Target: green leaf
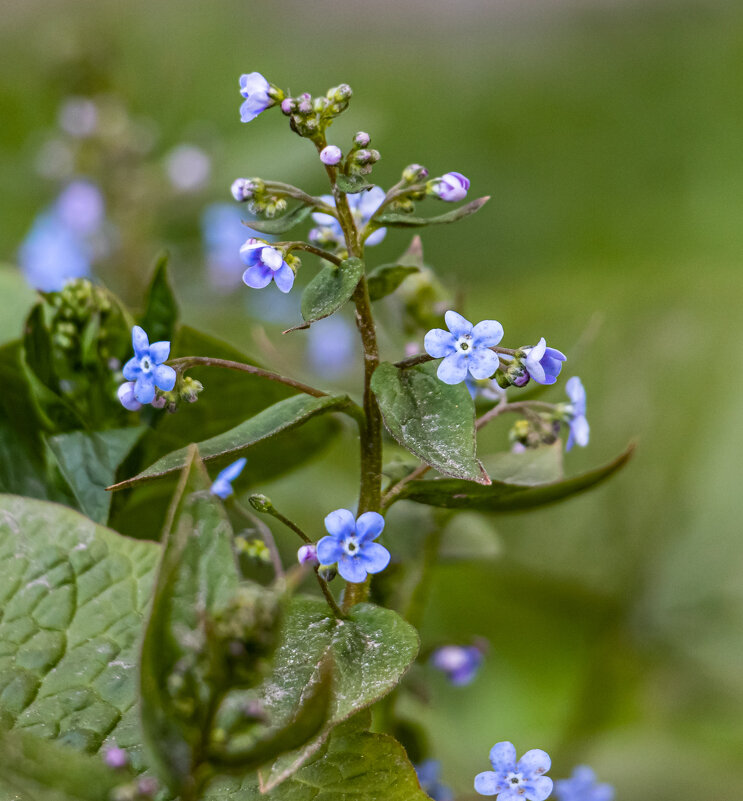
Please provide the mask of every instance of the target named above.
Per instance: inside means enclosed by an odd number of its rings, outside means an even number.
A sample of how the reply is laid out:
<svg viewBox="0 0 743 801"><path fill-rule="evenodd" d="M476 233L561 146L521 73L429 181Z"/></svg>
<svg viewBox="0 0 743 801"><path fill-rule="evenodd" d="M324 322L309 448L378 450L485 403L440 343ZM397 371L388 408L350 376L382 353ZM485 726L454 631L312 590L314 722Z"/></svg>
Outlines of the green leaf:
<svg viewBox="0 0 743 801"><path fill-rule="evenodd" d="M10 732L0 730L0 800L20 799L24 801L103 801L108 798L115 787L123 783L126 777L108 768L100 758L95 758L24 732Z"/></svg>
<svg viewBox="0 0 743 801"><path fill-rule="evenodd" d="M348 620L338 621L331 615L325 602L318 599L298 598L293 600L285 618L281 642L275 654L273 671L264 688L265 705L272 721L281 724L291 719L307 686L313 684L327 651L332 655L335 687L335 696L329 722L330 727L349 718L360 710L366 708L394 689L417 655L419 644L418 635L414 628L393 611L369 604L358 604L351 609Z"/></svg>
<svg viewBox="0 0 743 801"><path fill-rule="evenodd" d="M0 296L3 302L3 311L0 317L0 344L13 339L21 334L24 320L29 310L37 300L36 293L29 286L20 270L16 267L5 264L0 264Z"/></svg>
<svg viewBox="0 0 743 801"><path fill-rule="evenodd" d="M435 224L444 224L451 223L473 214L479 210L490 198L486 196L472 201L449 212L430 218L424 218L402 213L389 212L373 218L373 221L381 226L402 227L422 227Z"/></svg>
<svg viewBox="0 0 743 801"><path fill-rule="evenodd" d="M546 445L519 453L507 451L482 458L491 478L495 481L532 486L558 481L564 477L563 462L563 444L559 439L550 445Z"/></svg>
<svg viewBox="0 0 743 801"><path fill-rule="evenodd" d="M236 593L239 578L231 544L232 531L222 505L208 490L210 483L196 449L192 448L171 507L164 548L153 595L152 608L143 639L140 669L141 715L144 738L151 760L174 794L180 792L196 766L208 740L213 705L221 689L209 658L206 621L226 608Z"/></svg>
<svg viewBox="0 0 743 801"><path fill-rule="evenodd" d="M313 206L307 205L300 205L288 213L278 218L262 220L256 220L244 221L243 224L255 231L266 234L280 234L284 233L305 220L313 210Z"/></svg>
<svg viewBox="0 0 743 801"><path fill-rule="evenodd" d="M231 429L198 444L199 452L203 460L207 461L224 456L235 456L247 450L257 443L280 433L302 425L317 415L340 410L351 402L347 395L315 397L301 394L280 401ZM141 473L109 488L115 490L125 488L181 470L186 464L189 458L189 448L183 448L167 454Z"/></svg>
<svg viewBox="0 0 743 801"><path fill-rule="evenodd" d="M409 275L420 272L420 268L414 265L396 264L387 264L379 267L372 271L368 277L368 282L370 298L373 301L379 300L394 292Z"/></svg>
<svg viewBox="0 0 743 801"><path fill-rule="evenodd" d="M347 194L356 194L374 187L374 184L370 183L361 175L355 175L349 176L339 173L336 177L336 183L340 190Z"/></svg>
<svg viewBox="0 0 743 801"><path fill-rule="evenodd" d="M136 676L143 617L149 600L160 547L155 543L130 540L61 505L4 494L0 499L0 607L4 611L0 625L0 703L10 725L42 737L59 740L81 751L96 752L109 739L130 751L135 768L141 768L141 738L136 707Z"/></svg>
<svg viewBox="0 0 743 801"><path fill-rule="evenodd" d="M332 265L326 266L312 279L303 292L301 300L301 310L304 320L310 323L317 321L332 314L343 306L352 296L364 272L364 262L357 258L350 258L343 261L340 266Z"/></svg>
<svg viewBox="0 0 743 801"><path fill-rule="evenodd" d="M169 255L166 251L158 256L151 281L145 297L145 309L140 321L141 327L146 331L151 342L163 340L172 341L179 315L178 307L169 276L168 265Z"/></svg>
<svg viewBox="0 0 743 801"><path fill-rule="evenodd" d="M490 480L475 454L476 447L473 402L464 384L447 385L436 377L436 364L427 363L403 370L389 363L381 363L372 377L372 389L375 394L386 426L395 439L404 447L444 475L488 485Z"/></svg>
<svg viewBox="0 0 743 801"><path fill-rule="evenodd" d="M80 431L50 437L47 441L63 476L71 488L82 512L96 522L106 524L112 496L105 490L115 479L117 469L147 428L143 426L89 433Z"/></svg>
<svg viewBox="0 0 743 801"><path fill-rule="evenodd" d="M612 461L598 468L574 477L542 484L508 482L495 480L489 487L478 486L462 481L447 479L439 479L428 481L412 481L407 484L398 498L406 499L438 507L496 512L520 511L557 502L585 491L603 482L626 464L635 449L632 443L625 451Z"/></svg>

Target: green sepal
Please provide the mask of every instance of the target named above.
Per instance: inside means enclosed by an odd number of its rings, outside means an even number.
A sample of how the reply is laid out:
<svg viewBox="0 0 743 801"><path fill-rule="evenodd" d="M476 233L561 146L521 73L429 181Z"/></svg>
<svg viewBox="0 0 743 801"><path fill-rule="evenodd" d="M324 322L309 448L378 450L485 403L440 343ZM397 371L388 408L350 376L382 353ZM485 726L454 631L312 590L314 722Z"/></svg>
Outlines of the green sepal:
<svg viewBox="0 0 743 801"><path fill-rule="evenodd" d="M278 218L244 221L243 224L252 230L257 232L271 235L284 233L305 220L313 210L314 207L310 205L301 205Z"/></svg>
<svg viewBox="0 0 743 801"><path fill-rule="evenodd" d="M313 323L332 314L343 306L352 296L364 272L364 261L352 257L342 261L341 266L331 265L326 266L312 279L303 292L301 300L301 313L306 322Z"/></svg>
<svg viewBox="0 0 743 801"><path fill-rule="evenodd" d="M370 183L361 175L353 175L349 176L339 173L336 177L336 184L341 191L347 194L356 194L373 188L374 184Z"/></svg>
<svg viewBox="0 0 743 801"><path fill-rule="evenodd" d="M452 223L477 212L490 199L489 195L472 201L449 212L430 218L423 218L408 214L393 212L387 212L373 218L373 222L379 226L400 227L423 227L431 225Z"/></svg>

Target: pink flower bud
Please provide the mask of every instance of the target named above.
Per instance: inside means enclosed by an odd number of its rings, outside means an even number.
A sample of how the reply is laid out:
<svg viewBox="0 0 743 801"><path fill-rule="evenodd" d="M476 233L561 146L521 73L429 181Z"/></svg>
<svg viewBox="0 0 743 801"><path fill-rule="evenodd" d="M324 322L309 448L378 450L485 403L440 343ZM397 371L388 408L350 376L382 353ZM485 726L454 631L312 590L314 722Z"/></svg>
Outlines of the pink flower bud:
<svg viewBox="0 0 743 801"><path fill-rule="evenodd" d="M320 159L324 164L332 166L338 164L342 157L342 152L340 148L334 145L328 145L320 152Z"/></svg>

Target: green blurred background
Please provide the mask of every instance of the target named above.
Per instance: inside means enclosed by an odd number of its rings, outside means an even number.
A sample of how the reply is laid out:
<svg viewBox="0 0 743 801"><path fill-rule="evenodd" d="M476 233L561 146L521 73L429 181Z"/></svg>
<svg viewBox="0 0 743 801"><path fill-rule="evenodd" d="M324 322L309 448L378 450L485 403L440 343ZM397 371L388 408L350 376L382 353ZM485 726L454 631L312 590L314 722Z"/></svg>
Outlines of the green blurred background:
<svg viewBox="0 0 743 801"><path fill-rule="evenodd" d="M53 199L58 187L35 168L65 97L111 93L150 133L151 179L172 147L194 142L212 158L210 178L197 197L151 198L141 172L118 171L117 182L130 183L140 215L119 217L117 269L101 267L104 279L134 302L158 247L170 245L185 319L251 352L283 346L272 327L246 316L246 288L229 295L208 290L201 266L197 211L210 200L229 200L229 183L240 174L288 180L318 194L324 177L309 145L292 134L280 113L266 114L248 126L239 124L237 76L255 69L289 90L319 93L344 80L355 89L351 109L332 130L332 140L343 146L355 130L368 130L382 155L374 180L389 185L408 162L422 162L435 174L457 169L472 178L472 196L491 194L492 201L477 217L424 235L427 259L464 298L462 308L471 319L497 318L515 346L542 336L570 353L569 374L579 373L589 393L590 447L567 458L570 472L607 460L636 437L638 452L627 471L591 495L531 515L498 518L501 556L490 564L440 567L423 631L427 643L483 635L492 643L486 666L474 684L458 690L432 675L431 704L406 703L410 714L430 724L445 778L464 798L494 741L511 738L520 751L541 746L553 755L555 779L583 761L618 788L617 799L743 798L743 494L740 490L743 224L743 5L735 2L561 2L522 0L305 2L5 0L0 18L0 199L0 259L11 262L36 213ZM331 508L355 503L348 444L337 441L318 461L262 489L312 527ZM392 232L373 254L378 264L392 259L408 245L405 234ZM3 338L19 325L23 310L7 302L0 313ZM389 525L388 546L406 532ZM290 363L297 364L297 340L287 345Z"/></svg>

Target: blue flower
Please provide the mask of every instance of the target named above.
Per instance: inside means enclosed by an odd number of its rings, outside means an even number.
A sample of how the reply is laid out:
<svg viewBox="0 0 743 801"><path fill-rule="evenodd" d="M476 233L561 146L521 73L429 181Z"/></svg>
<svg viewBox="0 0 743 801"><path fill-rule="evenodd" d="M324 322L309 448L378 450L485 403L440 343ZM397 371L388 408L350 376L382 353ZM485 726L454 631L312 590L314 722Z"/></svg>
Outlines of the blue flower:
<svg viewBox="0 0 743 801"><path fill-rule="evenodd" d="M325 526L330 536L323 537L317 544L317 554L320 564L324 566L338 564L338 571L345 580L356 583L363 582L369 573L373 574L380 572L386 568L390 560L390 553L385 547L372 541L381 534L385 524L384 518L376 512L367 512L361 515L355 520L351 511L344 509L337 509L325 517Z"/></svg>
<svg viewBox="0 0 743 801"><path fill-rule="evenodd" d="M210 489L211 494L218 496L224 500L233 494L232 482L236 480L245 466L247 459L242 457L231 464L220 472L217 476Z"/></svg>
<svg viewBox="0 0 743 801"><path fill-rule="evenodd" d="M483 655L481 650L474 646L447 645L436 649L431 656L431 664L436 668L444 672L452 684L456 686L465 686L473 681L483 661Z"/></svg>
<svg viewBox="0 0 743 801"><path fill-rule="evenodd" d="M416 773L421 787L433 801L454 801L454 796L451 790L439 781L440 769L440 764L438 760L429 759L415 766Z"/></svg>
<svg viewBox="0 0 743 801"><path fill-rule="evenodd" d="M467 195L470 185L469 179L457 172L451 172L430 182L431 192L441 199L448 202L457 202L463 200Z"/></svg>
<svg viewBox="0 0 743 801"><path fill-rule="evenodd" d="M134 382L134 396L139 403L148 404L154 400L156 388L166 391L171 391L175 385L176 379L176 371L170 366L163 364L168 358L170 351L170 341L161 341L150 344L146 333L140 326L134 326L132 330L132 340L135 356L126 363L123 368L123 373L125 380Z"/></svg>
<svg viewBox="0 0 743 801"><path fill-rule="evenodd" d="M105 202L102 194L97 185L87 180L77 179L68 184L58 197L55 205L55 209L61 221L65 224L77 235L83 237L93 235L102 227L105 216Z"/></svg>
<svg viewBox="0 0 743 801"><path fill-rule="evenodd" d="M449 332L442 329L433 329L426 334L423 347L430 356L443 359L437 370L438 377L444 382L451 385L460 383L467 378L468 372L475 379L486 379L492 376L499 366L499 356L489 348L498 344L503 336L503 328L497 321L485 320L474 326L467 320L452 310L446 312L445 319Z"/></svg>
<svg viewBox="0 0 743 801"><path fill-rule="evenodd" d="M566 356L558 350L546 346L546 342L543 336L535 347L523 349L526 355L524 365L531 378L539 384L548 385L554 384L562 368L562 363L566 360Z"/></svg>
<svg viewBox="0 0 743 801"><path fill-rule="evenodd" d="M575 375L566 382L566 391L571 402L567 409L568 416L569 434L565 450L569 451L576 443L583 448L589 443L590 428L585 415L586 411L586 395L581 380Z"/></svg>
<svg viewBox="0 0 743 801"><path fill-rule="evenodd" d="M26 279L33 288L48 292L60 291L70 279L89 277L91 270L91 250L87 243L54 212L46 212L37 217L22 244L19 251L19 263Z"/></svg>
<svg viewBox="0 0 743 801"><path fill-rule="evenodd" d="M476 380L469 376L465 379L465 384L473 400L479 397L491 401L500 401L506 399L506 389L502 388L496 380L488 379Z"/></svg>
<svg viewBox="0 0 743 801"><path fill-rule="evenodd" d="M142 408L142 404L135 397L135 383L130 381L121 384L119 387L117 392L118 398L124 408L130 411L138 411Z"/></svg>
<svg viewBox="0 0 743 801"><path fill-rule="evenodd" d="M381 187L375 186L370 190L347 196L349 206L357 227L362 228L376 212L384 199L385 193ZM314 221L319 224L320 228L314 228L309 233L309 240L316 243L326 243L332 240L339 244L344 242L344 235L339 222L331 215L315 211L312 215ZM371 246L381 243L386 234L386 228L379 228L366 238L365 244ZM335 207L334 197L325 195L320 198L329 206Z"/></svg>
<svg viewBox="0 0 743 801"><path fill-rule="evenodd" d="M240 75L240 93L245 99L240 108L241 121L245 123L252 120L274 103L270 95L271 85L258 71L248 74Z"/></svg>
<svg viewBox="0 0 743 801"><path fill-rule="evenodd" d="M243 274L243 282L248 286L254 288L264 288L273 280L280 291L287 294L292 288L295 276L293 271L283 258L281 253L274 248L254 238L249 238L240 249L240 257L248 267Z"/></svg>
<svg viewBox="0 0 743 801"><path fill-rule="evenodd" d="M512 742L504 741L495 744L490 752L490 760L493 770L478 774L475 778L474 787L479 794L491 796L497 795L499 801L546 801L552 791L553 781L544 775L550 769L551 761L547 753L539 749L533 749L526 752L517 763L516 750Z"/></svg>
<svg viewBox="0 0 743 801"><path fill-rule="evenodd" d="M574 769L571 779L559 780L555 782L555 795L559 801L612 801L614 797L614 789L611 785L604 783L597 783L594 771L589 766L579 766Z"/></svg>

